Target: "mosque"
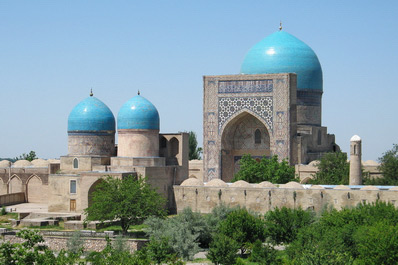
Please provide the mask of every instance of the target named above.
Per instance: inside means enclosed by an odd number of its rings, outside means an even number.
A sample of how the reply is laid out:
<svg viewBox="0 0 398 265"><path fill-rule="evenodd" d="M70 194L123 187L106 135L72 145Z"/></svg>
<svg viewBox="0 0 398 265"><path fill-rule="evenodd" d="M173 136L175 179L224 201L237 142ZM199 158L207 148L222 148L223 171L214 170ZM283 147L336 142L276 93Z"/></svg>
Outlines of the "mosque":
<svg viewBox="0 0 398 265"><path fill-rule="evenodd" d="M239 168L239 161L244 154L250 154L256 158L277 155L280 160L285 159L292 165L308 164L318 159L325 153L339 150L334 135L328 134L326 127L322 126L321 117L323 86L322 69L316 54L309 46L280 27L279 31L275 32L253 46L247 53L241 66L240 74L228 75L204 76L203 135L203 161L199 163L196 180L210 183L218 180L221 186L230 181ZM47 203L49 211L60 212L81 212L90 205L90 196L103 176L122 178L128 175L146 176L149 183L168 199L168 209L174 210L178 201L183 201L186 195L179 185L183 183L186 187L192 179L186 180L191 173L188 157L188 133L159 134L159 113L153 104L138 93L121 107L117 117L117 131L114 115L108 107L92 94L75 106L70 113L68 120L68 154L61 157L59 161L17 161L12 165L7 161L0 162L0 194L22 194L25 201ZM213 201L207 197L198 198L198 189L193 187L191 199L195 197L197 201ZM214 192L216 201L221 198L221 189ZM115 143L115 133L118 133L118 144Z"/></svg>
<svg viewBox="0 0 398 265"><path fill-rule="evenodd" d="M322 69L319 61L313 50L301 40L286 32L280 27L279 31L275 32L253 46L247 53L241 66L241 74L234 75L204 76L204 114L203 118L204 144L204 181L219 178L228 182L239 169L239 159L246 153L258 158L266 156L278 155L279 159L286 159L291 165L300 164L307 164L314 160L319 159L324 153L340 150L333 135L327 133L327 128L322 126L321 117L323 86Z"/></svg>

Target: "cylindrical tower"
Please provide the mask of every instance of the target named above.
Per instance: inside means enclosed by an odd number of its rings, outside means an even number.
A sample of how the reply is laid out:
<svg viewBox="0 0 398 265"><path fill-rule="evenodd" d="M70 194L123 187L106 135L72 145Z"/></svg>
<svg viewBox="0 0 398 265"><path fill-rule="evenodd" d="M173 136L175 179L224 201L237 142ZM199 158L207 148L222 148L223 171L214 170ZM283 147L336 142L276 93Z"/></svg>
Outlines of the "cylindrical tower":
<svg viewBox="0 0 398 265"><path fill-rule="evenodd" d="M313 50L306 44L294 36L284 31L280 30L268 36L253 46L246 55L241 67L241 74L265 74L288 73L297 73L297 125L321 126L321 102L323 90L323 79L321 66L317 56Z"/></svg>
<svg viewBox="0 0 398 265"><path fill-rule="evenodd" d="M155 106L139 94L126 102L121 108L118 114L117 120L118 136L118 148L117 155L120 157L159 157L159 125L160 121L158 112Z"/></svg>
<svg viewBox="0 0 398 265"><path fill-rule="evenodd" d="M361 139L358 135L354 135L350 140L350 170L349 185L362 185L362 177L361 158L362 154L361 147Z"/></svg>
<svg viewBox="0 0 398 265"><path fill-rule="evenodd" d="M113 156L115 152L115 119L110 109L101 101L95 97L94 98L92 92L89 97L85 99L75 106L68 117L68 155L71 156L81 155L98 156Z"/></svg>

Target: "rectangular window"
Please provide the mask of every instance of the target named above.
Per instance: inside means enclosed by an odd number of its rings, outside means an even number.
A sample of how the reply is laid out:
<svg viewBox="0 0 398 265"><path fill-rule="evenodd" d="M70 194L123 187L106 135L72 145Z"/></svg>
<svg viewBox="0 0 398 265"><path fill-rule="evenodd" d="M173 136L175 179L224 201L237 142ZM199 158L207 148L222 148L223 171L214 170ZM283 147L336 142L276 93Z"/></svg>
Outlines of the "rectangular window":
<svg viewBox="0 0 398 265"><path fill-rule="evenodd" d="M70 180L70 193L72 194L76 194L76 180Z"/></svg>

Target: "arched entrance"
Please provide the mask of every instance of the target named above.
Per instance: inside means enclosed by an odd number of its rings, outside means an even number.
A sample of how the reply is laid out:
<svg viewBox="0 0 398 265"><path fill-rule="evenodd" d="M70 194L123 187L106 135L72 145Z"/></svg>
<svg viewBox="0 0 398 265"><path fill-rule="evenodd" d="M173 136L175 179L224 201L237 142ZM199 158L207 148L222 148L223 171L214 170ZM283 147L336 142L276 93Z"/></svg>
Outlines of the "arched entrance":
<svg viewBox="0 0 398 265"><path fill-rule="evenodd" d="M247 112L243 112L230 121L226 126L222 134L221 145L221 175L223 180L227 182L231 180L236 172L239 170L239 161L244 154L249 154L256 158L260 158L263 156L270 156L270 136L268 131L264 124L259 119Z"/></svg>
<svg viewBox="0 0 398 265"><path fill-rule="evenodd" d="M93 183L88 192L88 207L92 205L92 199L93 193L97 188L99 183L100 184L103 180L101 179L99 179Z"/></svg>
<svg viewBox="0 0 398 265"><path fill-rule="evenodd" d="M42 180L37 176L33 175L29 178L27 186L27 197L29 203L43 203L47 202L48 186L42 184Z"/></svg>

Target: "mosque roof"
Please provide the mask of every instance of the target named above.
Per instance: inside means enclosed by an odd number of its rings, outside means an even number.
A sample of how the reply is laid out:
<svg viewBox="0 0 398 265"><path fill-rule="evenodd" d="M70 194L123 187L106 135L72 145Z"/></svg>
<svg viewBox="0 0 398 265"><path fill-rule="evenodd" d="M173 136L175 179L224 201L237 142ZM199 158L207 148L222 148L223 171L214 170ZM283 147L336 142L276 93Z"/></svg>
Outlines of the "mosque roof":
<svg viewBox="0 0 398 265"><path fill-rule="evenodd" d="M159 114L155 106L149 101L143 97L139 94L132 98L123 105L120 110L118 114L117 121L117 129L148 129L159 130L160 126L160 121Z"/></svg>
<svg viewBox="0 0 398 265"><path fill-rule="evenodd" d="M248 51L241 66L241 74L263 74L286 73L297 73L297 86L298 90L302 90L309 89L322 91L323 87L322 70L320 63L316 54L309 46L294 36L284 31L280 30L268 36L256 44Z"/></svg>
<svg viewBox="0 0 398 265"><path fill-rule="evenodd" d="M83 100L75 106L69 115L68 120L68 132L87 131L115 131L115 119L113 114L109 108L101 101L95 97L93 97L91 92L90 97Z"/></svg>

